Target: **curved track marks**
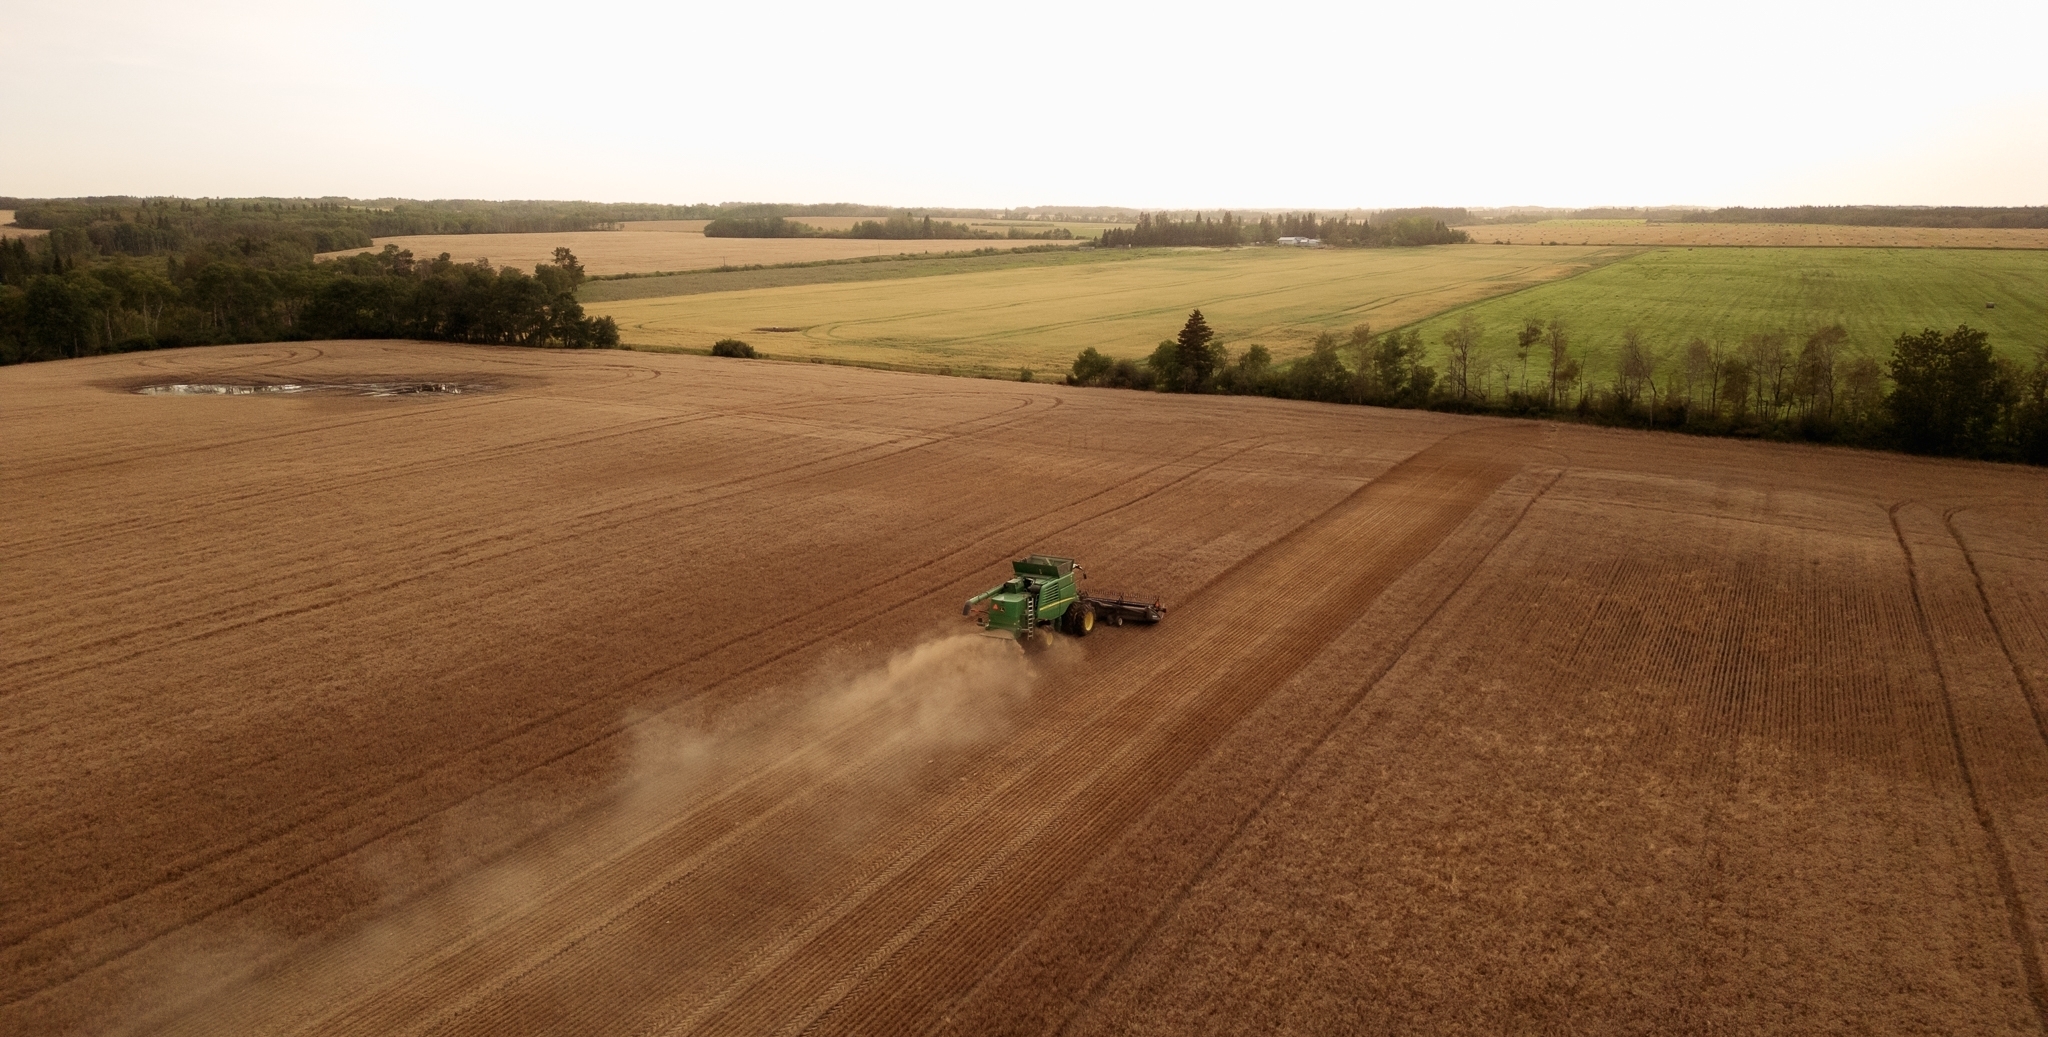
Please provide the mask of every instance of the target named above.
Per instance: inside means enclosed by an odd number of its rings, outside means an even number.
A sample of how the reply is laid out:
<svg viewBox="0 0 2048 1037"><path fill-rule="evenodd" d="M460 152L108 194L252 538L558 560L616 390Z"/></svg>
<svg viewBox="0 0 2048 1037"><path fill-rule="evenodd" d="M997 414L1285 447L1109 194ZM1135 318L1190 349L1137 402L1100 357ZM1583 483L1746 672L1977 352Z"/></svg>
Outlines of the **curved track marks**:
<svg viewBox="0 0 2048 1037"><path fill-rule="evenodd" d="M959 1032L1495 1032L1518 1025L1592 1033L1877 1024L1945 1033L2038 1026L2048 747L2034 701L2048 657L2039 480L2007 469L1261 400L1174 398L768 364L340 343L296 350L205 350L0 371L31 403L0 414L17 450L1 555L27 578L0 593L0 666L9 667L0 858L0 1030L46 1033ZM1144 584L1174 608L1161 628L1105 630L1021 666L971 638L931 640L1002 558L1038 548L1077 554L1107 586ZM513 387L485 404L149 400L64 383L63 372L116 373L146 363L191 374L500 363Z"/></svg>
<svg viewBox="0 0 2048 1037"><path fill-rule="evenodd" d="M1923 506L1904 501L1890 508L1890 519L1910 577L1919 630L1936 669L1943 700L1947 731L1968 799L1983 836L2008 915L2018 967L2041 1029L2048 1033L2048 981L2041 948L2048 929L2048 875L2037 865L2048 858L2048 805L2041 792L2048 787L2048 739L2043 739L2033 704L1985 596L1980 579L1949 519Z"/></svg>
<svg viewBox="0 0 2048 1037"><path fill-rule="evenodd" d="M897 778L915 753L883 723L856 721L713 796L473 937L303 1023L312 1032L392 1033L489 1031L539 1018L648 1031L779 1029L805 1018L868 1019L878 990L904 991L900 976L929 974L932 955L991 961L989 941L1013 940L1045 897L1226 730L1517 469L1492 455L1503 445L1461 437L1406 461L1312 522L1216 579L1151 639L1109 646L1019 719L1019 733L929 797L904 793ZM880 813L877 839L840 847L820 831L846 812ZM734 915L723 904L755 903L767 894L778 907ZM648 957L656 933L683 938ZM958 987L909 995L937 1001ZM801 874L787 874L786 863L809 859ZM201 1017L189 1025L213 1029L221 1019Z"/></svg>

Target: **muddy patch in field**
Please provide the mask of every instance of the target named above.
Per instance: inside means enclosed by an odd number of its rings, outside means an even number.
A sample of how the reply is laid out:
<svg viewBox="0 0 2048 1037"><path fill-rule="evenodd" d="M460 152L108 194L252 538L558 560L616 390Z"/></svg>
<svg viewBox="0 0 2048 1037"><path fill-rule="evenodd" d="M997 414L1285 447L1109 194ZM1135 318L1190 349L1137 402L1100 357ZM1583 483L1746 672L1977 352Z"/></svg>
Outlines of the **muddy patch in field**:
<svg viewBox="0 0 2048 1037"><path fill-rule="evenodd" d="M144 395L196 396L299 395L382 397L411 397L468 395L492 391L496 386L480 382L394 380L388 381L243 383L227 382L181 382L148 384L134 387L131 391Z"/></svg>

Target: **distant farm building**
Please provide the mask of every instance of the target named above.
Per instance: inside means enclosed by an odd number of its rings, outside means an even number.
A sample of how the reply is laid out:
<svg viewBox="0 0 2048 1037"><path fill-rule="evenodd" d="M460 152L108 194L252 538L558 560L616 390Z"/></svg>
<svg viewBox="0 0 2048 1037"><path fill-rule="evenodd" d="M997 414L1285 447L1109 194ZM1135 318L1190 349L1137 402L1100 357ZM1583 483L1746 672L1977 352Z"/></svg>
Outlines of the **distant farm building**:
<svg viewBox="0 0 2048 1037"><path fill-rule="evenodd" d="M1286 246L1317 248L1322 246L1320 239L1296 236L1283 236L1278 239L1278 244Z"/></svg>

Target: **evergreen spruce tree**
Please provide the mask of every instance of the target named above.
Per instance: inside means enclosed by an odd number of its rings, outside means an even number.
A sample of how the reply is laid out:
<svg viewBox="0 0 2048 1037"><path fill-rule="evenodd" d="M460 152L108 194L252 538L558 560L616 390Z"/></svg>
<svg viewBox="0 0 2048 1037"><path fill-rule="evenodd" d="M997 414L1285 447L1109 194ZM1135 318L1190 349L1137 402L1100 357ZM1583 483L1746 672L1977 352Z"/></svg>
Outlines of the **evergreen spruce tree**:
<svg viewBox="0 0 2048 1037"><path fill-rule="evenodd" d="M1221 349L1213 344L1214 333L1198 308L1191 312L1176 341L1182 391L1198 392L1207 387L1212 376L1221 365Z"/></svg>

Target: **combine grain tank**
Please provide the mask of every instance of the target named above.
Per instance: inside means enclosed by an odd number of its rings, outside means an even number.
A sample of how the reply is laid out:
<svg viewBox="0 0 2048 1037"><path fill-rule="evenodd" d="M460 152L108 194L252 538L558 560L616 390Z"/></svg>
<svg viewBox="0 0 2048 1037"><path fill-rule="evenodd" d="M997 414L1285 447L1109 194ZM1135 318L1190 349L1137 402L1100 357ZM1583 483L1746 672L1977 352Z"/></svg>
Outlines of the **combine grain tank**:
<svg viewBox="0 0 2048 1037"><path fill-rule="evenodd" d="M1013 575L1008 581L971 598L963 606L963 615L974 614L977 606L985 606L976 618L985 631L996 635L1013 637L1028 648L1042 644L1046 627L1073 636L1087 636L1099 620L1115 624L1159 622L1166 612L1157 601L1120 595L1094 596L1081 593L1077 581L1086 574L1071 558L1035 554L1012 563Z"/></svg>

